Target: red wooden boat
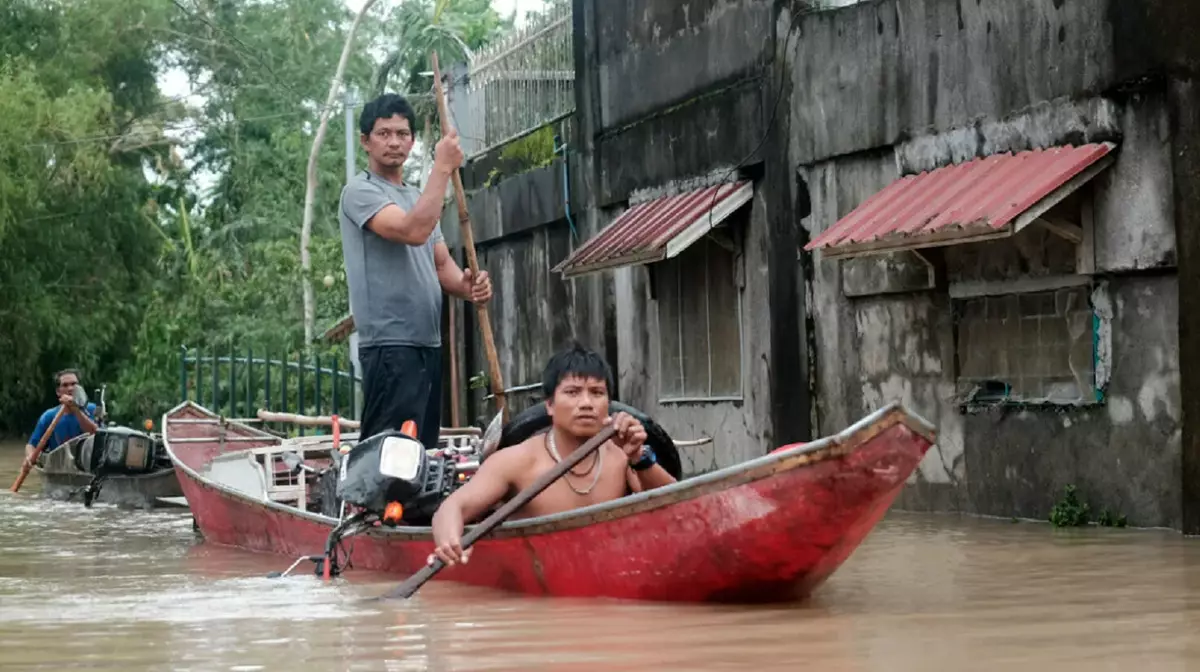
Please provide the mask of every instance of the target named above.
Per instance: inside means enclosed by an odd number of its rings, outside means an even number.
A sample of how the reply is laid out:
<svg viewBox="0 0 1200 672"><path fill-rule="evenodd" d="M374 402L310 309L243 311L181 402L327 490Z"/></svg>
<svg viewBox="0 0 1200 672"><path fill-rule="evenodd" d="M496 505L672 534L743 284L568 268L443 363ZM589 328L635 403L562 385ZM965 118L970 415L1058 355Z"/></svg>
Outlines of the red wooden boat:
<svg viewBox="0 0 1200 672"><path fill-rule="evenodd" d="M599 597L664 601L719 602L771 602L803 599L845 561L884 514L935 439L934 426L895 402L869 415L842 432L814 442L780 447L768 455L651 491L557 515L507 522L476 544L470 564L443 569L435 578L544 596ZM247 424L227 421L190 401L163 415L164 442L200 531L208 542L295 557L321 553L339 518L311 510L315 489L283 462L286 452L301 455L309 467L318 467L331 456L329 437L285 440ZM422 567L433 547L430 528L374 525L345 542L352 550L352 566L408 576ZM443 443L478 441L479 431L445 432Z"/></svg>

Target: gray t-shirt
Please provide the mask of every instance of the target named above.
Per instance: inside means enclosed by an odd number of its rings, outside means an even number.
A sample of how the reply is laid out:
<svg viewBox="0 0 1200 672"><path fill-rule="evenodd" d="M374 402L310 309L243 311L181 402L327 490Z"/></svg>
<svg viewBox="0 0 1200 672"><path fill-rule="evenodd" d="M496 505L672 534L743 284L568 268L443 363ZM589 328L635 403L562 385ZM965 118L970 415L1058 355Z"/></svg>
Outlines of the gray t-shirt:
<svg viewBox="0 0 1200 672"><path fill-rule="evenodd" d="M440 322L443 297L434 262L434 244L443 240L440 222L424 244L414 246L390 241L365 228L366 223L390 202L411 213L420 195L420 191L411 185L398 186L369 171L362 171L346 184L342 191L339 215L345 268L348 282L350 305L361 347L380 345L441 347Z"/></svg>

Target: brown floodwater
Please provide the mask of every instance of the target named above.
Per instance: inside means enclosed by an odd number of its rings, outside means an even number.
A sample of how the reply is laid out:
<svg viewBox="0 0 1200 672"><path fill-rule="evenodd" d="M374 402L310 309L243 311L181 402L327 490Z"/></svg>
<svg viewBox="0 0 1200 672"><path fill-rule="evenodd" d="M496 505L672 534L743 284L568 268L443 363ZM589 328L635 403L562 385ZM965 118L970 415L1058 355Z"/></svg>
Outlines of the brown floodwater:
<svg viewBox="0 0 1200 672"><path fill-rule="evenodd" d="M139 512L39 500L39 478L32 474L17 496L7 492L19 467L21 445L0 443L0 668L4 670L529 670L819 669L832 671L985 670L1180 670L1200 668L1200 543L1169 531L1100 529L1058 530L1044 524L892 512L838 572L807 603L778 607L639 604L600 600L536 599L432 581L407 603L364 603L361 598L377 596L403 579L353 569L328 585L306 570L282 579L266 578L269 572L286 569L290 559L211 546L198 539L187 510Z"/></svg>

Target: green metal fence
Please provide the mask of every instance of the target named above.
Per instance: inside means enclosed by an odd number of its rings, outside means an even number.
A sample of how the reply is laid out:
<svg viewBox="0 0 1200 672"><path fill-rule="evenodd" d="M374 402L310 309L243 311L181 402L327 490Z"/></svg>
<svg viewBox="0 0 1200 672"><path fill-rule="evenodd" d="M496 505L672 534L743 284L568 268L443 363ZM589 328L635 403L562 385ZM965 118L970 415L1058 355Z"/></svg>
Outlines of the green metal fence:
<svg viewBox="0 0 1200 672"><path fill-rule="evenodd" d="M360 420L361 379L354 374L348 352L313 357L307 363L302 356L282 355L280 359L273 359L269 352L256 357L252 347L240 352L233 345L222 351L212 348L207 352L182 346L180 361L180 400L190 400L216 413L222 413L230 417L255 417L259 409L307 415L337 415L350 419Z"/></svg>

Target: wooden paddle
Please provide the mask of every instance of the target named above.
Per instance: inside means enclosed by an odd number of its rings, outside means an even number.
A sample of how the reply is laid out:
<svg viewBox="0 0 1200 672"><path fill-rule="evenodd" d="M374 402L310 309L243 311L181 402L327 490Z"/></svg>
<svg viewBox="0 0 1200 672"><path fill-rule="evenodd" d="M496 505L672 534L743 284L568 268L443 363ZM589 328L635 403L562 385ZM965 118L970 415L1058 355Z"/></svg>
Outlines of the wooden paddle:
<svg viewBox="0 0 1200 672"><path fill-rule="evenodd" d="M470 548L474 543L487 534L565 474L614 435L615 427L610 424L568 456L542 475L528 487L463 536L461 544L464 551ZM398 598L409 598L426 582L446 566L444 562L435 556L433 564L427 565L415 573L401 585L385 595L383 599Z"/></svg>
<svg viewBox="0 0 1200 672"><path fill-rule="evenodd" d="M496 400L498 412L503 415L503 421L508 422L506 398L487 306L477 302L476 308L483 337L493 394ZM467 207L459 167L452 172L452 179L460 222L462 243L467 256L468 266L476 279L480 272L477 259L469 213ZM443 136L449 133L451 129L445 96L442 87L437 54L436 51L430 53L440 123Z"/></svg>
<svg viewBox="0 0 1200 672"><path fill-rule="evenodd" d="M66 411L66 405L61 405L48 428L44 433L38 444L33 452L25 461L22 465L20 473L11 487L11 491L14 493L18 492L25 479L26 479L36 461L42 452L49 438Z"/></svg>

